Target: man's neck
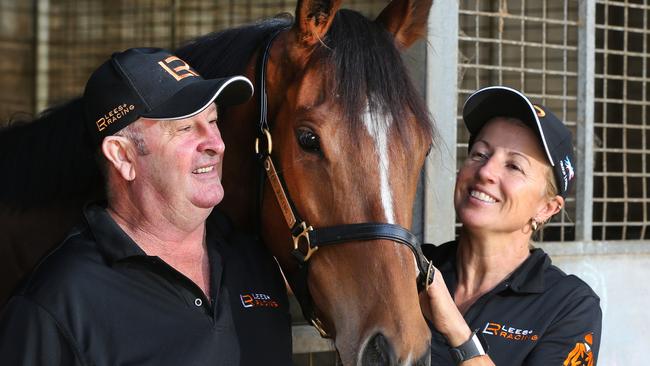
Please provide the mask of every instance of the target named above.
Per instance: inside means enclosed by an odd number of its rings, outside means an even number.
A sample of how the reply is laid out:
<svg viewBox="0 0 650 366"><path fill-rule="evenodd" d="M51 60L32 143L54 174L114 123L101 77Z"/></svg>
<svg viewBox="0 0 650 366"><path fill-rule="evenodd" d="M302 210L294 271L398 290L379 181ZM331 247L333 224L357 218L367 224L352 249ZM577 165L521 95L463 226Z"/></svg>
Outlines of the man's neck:
<svg viewBox="0 0 650 366"><path fill-rule="evenodd" d="M210 270L205 240L206 230L205 221L211 210L205 210L199 209L195 212L175 212L168 207L155 207L142 201L137 204L124 200L115 200L118 202L109 202L108 212L114 220L135 243L149 256L156 256L184 275L201 288L208 298L210 293L209 288L209 276Z"/></svg>

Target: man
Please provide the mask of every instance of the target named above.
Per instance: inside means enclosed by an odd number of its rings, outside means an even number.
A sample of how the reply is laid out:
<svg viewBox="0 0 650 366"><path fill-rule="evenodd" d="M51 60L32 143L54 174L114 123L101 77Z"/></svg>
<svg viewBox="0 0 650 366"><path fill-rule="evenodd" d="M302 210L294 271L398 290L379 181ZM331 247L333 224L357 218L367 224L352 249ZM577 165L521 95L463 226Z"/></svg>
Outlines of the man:
<svg viewBox="0 0 650 366"><path fill-rule="evenodd" d="M275 261L252 236L231 231L227 218L212 210L222 199L224 193L220 181L224 145L216 124L219 106L239 104L249 99L253 90L249 80L241 76L205 81L182 60L160 49L131 49L115 55L92 74L87 84L83 99L87 126L98 147L106 180L107 203L90 205L84 209L84 220L53 253L43 260L3 310L0 319L0 361L7 365L282 365L291 363L291 331L285 287Z"/></svg>

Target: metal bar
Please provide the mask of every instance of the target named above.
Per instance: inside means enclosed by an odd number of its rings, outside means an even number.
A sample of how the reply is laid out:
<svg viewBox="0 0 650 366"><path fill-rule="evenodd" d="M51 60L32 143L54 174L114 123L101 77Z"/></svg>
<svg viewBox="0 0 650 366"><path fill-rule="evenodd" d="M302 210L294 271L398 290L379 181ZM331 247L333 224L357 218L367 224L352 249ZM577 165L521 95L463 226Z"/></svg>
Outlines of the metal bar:
<svg viewBox="0 0 650 366"><path fill-rule="evenodd" d="M317 352L335 351L335 349L331 340L322 338L316 329L310 325L292 325L292 336L293 340L292 345L294 354Z"/></svg>
<svg viewBox="0 0 650 366"><path fill-rule="evenodd" d="M50 4L49 0L34 0L34 27L35 40L34 44L35 50L34 54L35 76L34 103L34 115L44 110L48 106L49 92L49 15Z"/></svg>
<svg viewBox="0 0 650 366"><path fill-rule="evenodd" d="M454 235L455 214L453 204L453 194L456 172L457 105L458 61L458 11L459 5L457 0L439 0L434 2L429 17L427 40L426 99L427 105L439 129L439 134L436 146L427 160L425 167L424 222L424 241L437 244L453 239Z"/></svg>
<svg viewBox="0 0 650 366"><path fill-rule="evenodd" d="M565 242L537 242L532 245L541 248L552 257L557 256L572 255L570 256L593 255L604 255L643 254L645 255L650 254L650 246L647 241L639 240L612 240L610 241L605 240L601 241L587 241Z"/></svg>
<svg viewBox="0 0 650 366"><path fill-rule="evenodd" d="M595 45L595 0L579 0L579 13L580 25L578 31L578 90L576 139L577 151L577 171L579 175L576 180L576 241L587 241L592 240L592 231L593 209L592 203L593 193L594 147L594 91L595 83L594 79L595 63L594 51Z"/></svg>

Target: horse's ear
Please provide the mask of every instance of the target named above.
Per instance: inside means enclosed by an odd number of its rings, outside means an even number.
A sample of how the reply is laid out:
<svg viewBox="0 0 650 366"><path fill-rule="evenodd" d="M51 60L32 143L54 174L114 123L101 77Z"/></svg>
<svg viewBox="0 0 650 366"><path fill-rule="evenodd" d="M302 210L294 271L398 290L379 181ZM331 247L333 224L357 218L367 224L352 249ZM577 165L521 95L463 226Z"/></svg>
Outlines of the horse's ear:
<svg viewBox="0 0 650 366"><path fill-rule="evenodd" d="M299 0L296 9L296 19L293 30L296 33L298 42L305 47L310 47L315 45L321 41L327 32L341 4L341 0Z"/></svg>
<svg viewBox="0 0 650 366"><path fill-rule="evenodd" d="M400 49L404 49L409 47L416 41L426 34L427 22L428 16L433 0L392 0L384 9L377 18L376 21L380 24L387 30L394 35L396 46Z"/></svg>

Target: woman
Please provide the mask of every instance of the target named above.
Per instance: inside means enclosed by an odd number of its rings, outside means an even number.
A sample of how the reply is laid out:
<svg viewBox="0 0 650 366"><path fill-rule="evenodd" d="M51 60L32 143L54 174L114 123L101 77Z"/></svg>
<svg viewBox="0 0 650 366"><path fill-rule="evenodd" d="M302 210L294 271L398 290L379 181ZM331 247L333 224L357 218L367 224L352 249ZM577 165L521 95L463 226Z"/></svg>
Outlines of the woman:
<svg viewBox="0 0 650 366"><path fill-rule="evenodd" d="M464 104L463 117L470 134L469 154L458 173L454 196L455 209L462 226L458 240L438 246L424 246L423 250L437 268L433 281L422 298L423 309L433 325L432 365L595 365L599 346L602 315L598 297L589 286L575 276L565 274L551 263L550 258L540 249L530 247L531 236L554 215L560 211L574 179L571 133L548 109L533 104L521 92L505 87L487 87L472 94Z"/></svg>

